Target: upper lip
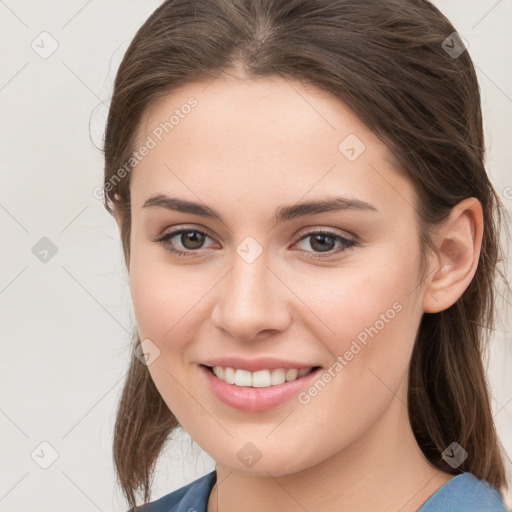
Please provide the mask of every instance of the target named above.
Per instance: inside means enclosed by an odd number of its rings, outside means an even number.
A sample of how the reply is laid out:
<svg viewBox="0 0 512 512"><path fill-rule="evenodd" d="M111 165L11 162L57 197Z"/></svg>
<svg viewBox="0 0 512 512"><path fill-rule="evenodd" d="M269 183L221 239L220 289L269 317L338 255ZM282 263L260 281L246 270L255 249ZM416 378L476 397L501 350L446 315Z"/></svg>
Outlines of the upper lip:
<svg viewBox="0 0 512 512"><path fill-rule="evenodd" d="M205 360L201 364L212 367L216 366L229 367L237 369L241 369L253 372L259 370L284 368L300 369L316 367L321 365L310 364L287 360L278 359L270 357L266 357L247 359L236 357L223 357L221 358L217 358Z"/></svg>

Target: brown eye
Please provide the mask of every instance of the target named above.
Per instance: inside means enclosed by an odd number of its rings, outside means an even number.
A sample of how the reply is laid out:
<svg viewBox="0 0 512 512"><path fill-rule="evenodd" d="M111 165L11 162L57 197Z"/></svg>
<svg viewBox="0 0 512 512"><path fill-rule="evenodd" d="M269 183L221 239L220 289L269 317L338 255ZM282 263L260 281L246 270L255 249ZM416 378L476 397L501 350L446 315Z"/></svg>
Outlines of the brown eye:
<svg viewBox="0 0 512 512"><path fill-rule="evenodd" d="M194 255L195 251L203 249L206 239L210 237L205 233L196 229L178 229L153 240L154 241L160 244L169 251L180 256Z"/></svg>
<svg viewBox="0 0 512 512"><path fill-rule="evenodd" d="M325 256L330 256L346 250L356 245L357 242L330 231L318 231L314 232L311 232L301 237L299 242L303 242L306 247L302 246L302 250L313 253L311 254L316 257L323 257L325 252ZM309 242L305 243L305 242L308 238ZM339 244L337 248L336 247L337 242Z"/></svg>
<svg viewBox="0 0 512 512"><path fill-rule="evenodd" d="M183 231L180 236L180 241L183 246L187 249L191 250L195 250L201 248L204 243L205 238L204 234L197 231Z"/></svg>
<svg viewBox="0 0 512 512"><path fill-rule="evenodd" d="M335 247L336 243L335 238L329 235L321 234L315 234L311 235L310 246L316 251L323 252L331 250Z"/></svg>

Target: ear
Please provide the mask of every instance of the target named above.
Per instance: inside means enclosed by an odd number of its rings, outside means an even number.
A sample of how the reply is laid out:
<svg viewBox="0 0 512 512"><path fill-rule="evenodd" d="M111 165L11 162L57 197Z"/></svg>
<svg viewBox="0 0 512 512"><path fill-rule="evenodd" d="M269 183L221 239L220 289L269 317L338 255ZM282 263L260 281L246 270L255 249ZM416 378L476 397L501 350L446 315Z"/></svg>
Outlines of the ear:
<svg viewBox="0 0 512 512"><path fill-rule="evenodd" d="M423 303L423 310L427 313L436 313L448 308L456 302L469 285L475 274L479 259L483 233L483 216L481 204L476 198L472 197L462 201L453 208L447 220L438 227L435 237L436 252L424 290Z"/></svg>

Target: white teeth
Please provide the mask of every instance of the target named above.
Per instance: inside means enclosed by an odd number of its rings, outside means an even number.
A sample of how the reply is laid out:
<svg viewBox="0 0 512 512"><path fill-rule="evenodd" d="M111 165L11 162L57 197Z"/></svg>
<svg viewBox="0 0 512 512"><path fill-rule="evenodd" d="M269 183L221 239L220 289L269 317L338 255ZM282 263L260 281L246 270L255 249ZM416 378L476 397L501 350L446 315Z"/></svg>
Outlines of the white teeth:
<svg viewBox="0 0 512 512"><path fill-rule="evenodd" d="M213 373L221 380L230 384L234 384L238 386L247 387L268 387L286 382L295 380L311 372L313 368L305 368L300 370L294 369L285 369L261 370L253 372L229 367L213 366Z"/></svg>
<svg viewBox="0 0 512 512"><path fill-rule="evenodd" d="M291 381L296 379L298 375L298 370L296 369L288 369L286 372L286 381Z"/></svg>
<svg viewBox="0 0 512 512"><path fill-rule="evenodd" d="M232 368L225 368L224 371L224 377L225 378L221 379L230 384L234 384L235 382L235 370ZM216 369L222 368L217 366L213 369L218 368ZM218 375L219 378L223 378L221 377Z"/></svg>
<svg viewBox="0 0 512 512"><path fill-rule="evenodd" d="M271 386L271 372L268 370L259 370L261 371L252 372L252 385L254 387L267 387ZM250 374L251 372L247 372Z"/></svg>
<svg viewBox="0 0 512 512"><path fill-rule="evenodd" d="M285 372L282 368L278 370L274 370L271 374L271 385L278 385L284 383L286 380L285 376Z"/></svg>
<svg viewBox="0 0 512 512"><path fill-rule="evenodd" d="M234 384L238 386L252 386L252 377L251 372L244 370L238 369L235 373L235 380Z"/></svg>

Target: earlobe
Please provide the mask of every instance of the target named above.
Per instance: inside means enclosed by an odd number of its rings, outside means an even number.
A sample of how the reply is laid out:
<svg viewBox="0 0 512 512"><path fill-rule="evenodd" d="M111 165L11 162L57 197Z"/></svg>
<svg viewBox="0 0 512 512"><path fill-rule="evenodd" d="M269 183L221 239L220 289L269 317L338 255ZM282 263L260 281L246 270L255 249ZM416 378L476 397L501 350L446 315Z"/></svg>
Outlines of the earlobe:
<svg viewBox="0 0 512 512"><path fill-rule="evenodd" d="M447 309L457 301L469 285L475 274L480 254L483 231L483 219L481 203L475 198L467 198L453 208L447 220L437 230L436 255L430 268L430 273L424 288L423 305L424 312L435 313Z"/></svg>

